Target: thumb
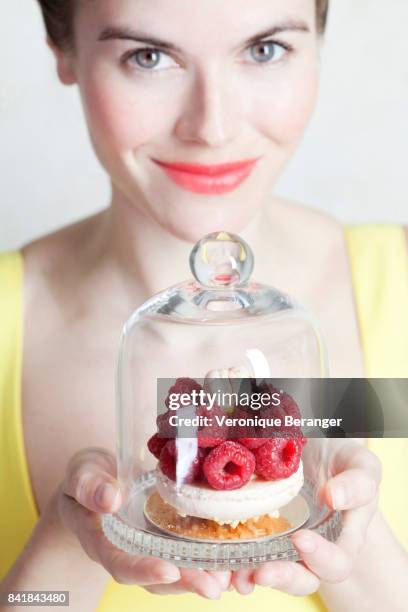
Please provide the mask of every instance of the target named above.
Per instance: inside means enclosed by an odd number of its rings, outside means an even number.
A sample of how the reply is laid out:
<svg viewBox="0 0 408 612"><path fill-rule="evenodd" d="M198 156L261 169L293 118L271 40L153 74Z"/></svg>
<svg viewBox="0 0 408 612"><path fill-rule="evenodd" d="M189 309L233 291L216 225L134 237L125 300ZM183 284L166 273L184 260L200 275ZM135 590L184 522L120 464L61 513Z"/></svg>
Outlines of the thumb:
<svg viewBox="0 0 408 612"><path fill-rule="evenodd" d="M68 463L64 482L62 488L64 494L74 499L81 505L94 512L103 513L114 512L119 509L122 501L120 489L116 477L116 461L113 454L103 448L88 448L80 451L73 456Z"/></svg>
<svg viewBox="0 0 408 612"><path fill-rule="evenodd" d="M344 510L359 507L367 504L375 499L381 479L381 463L376 455L367 449L356 443L347 443L334 454L330 471L332 476L326 484L325 493L326 500L333 509Z"/></svg>
<svg viewBox="0 0 408 612"><path fill-rule="evenodd" d="M332 478L327 482L326 489L326 498L332 508L338 510L344 510L363 506L373 501L377 495L378 484L374 478L368 473L361 469L350 469Z"/></svg>

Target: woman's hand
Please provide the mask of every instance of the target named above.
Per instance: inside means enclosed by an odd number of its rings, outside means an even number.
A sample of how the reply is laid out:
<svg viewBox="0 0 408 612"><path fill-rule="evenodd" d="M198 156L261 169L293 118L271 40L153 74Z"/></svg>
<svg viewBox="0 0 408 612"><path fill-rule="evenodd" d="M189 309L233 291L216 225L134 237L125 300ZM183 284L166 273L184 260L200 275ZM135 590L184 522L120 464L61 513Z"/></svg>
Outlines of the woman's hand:
<svg viewBox="0 0 408 612"><path fill-rule="evenodd" d="M108 513L115 512L120 508L122 501L116 475L116 462L114 456L108 451L98 448L89 448L76 453L68 463L65 480L57 491L57 507L60 518L64 526L73 536L74 545L79 540L80 545L91 559L101 564L118 583L127 584L137 584L154 594L176 594L192 592L210 599L217 599L230 585L231 572L212 572L201 570L179 568L167 561L151 557L131 556L113 546L103 534L97 513Z"/></svg>
<svg viewBox="0 0 408 612"><path fill-rule="evenodd" d="M251 593L255 585L269 586L293 595L308 595L318 591L321 581L331 583L342 582L350 575L358 555L364 545L367 528L377 509L379 484L381 479L381 464L377 456L355 441L339 441L330 459L330 472L332 476L328 481L323 492L323 498L329 507L341 511L343 527L340 537L334 544L311 530L299 530L290 537L301 557L301 562L276 561L265 563L255 569L241 570L233 573L232 583L237 591L243 594Z"/></svg>

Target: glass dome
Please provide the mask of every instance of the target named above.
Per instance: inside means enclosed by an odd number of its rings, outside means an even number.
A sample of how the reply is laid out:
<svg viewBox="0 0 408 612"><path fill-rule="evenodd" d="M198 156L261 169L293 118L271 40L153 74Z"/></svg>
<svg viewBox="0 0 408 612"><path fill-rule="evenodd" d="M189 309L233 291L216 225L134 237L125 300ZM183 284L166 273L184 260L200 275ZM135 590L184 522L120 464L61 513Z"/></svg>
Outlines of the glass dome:
<svg viewBox="0 0 408 612"><path fill-rule="evenodd" d="M299 559L288 535L300 527L314 529L330 540L336 540L341 529L340 515L327 508L323 491L328 477L328 456L332 440L308 426L314 413L313 380L327 377L326 349L317 325L310 313L279 290L251 280L254 258L249 245L238 236L225 232L216 232L206 236L195 245L189 258L193 277L156 295L136 310L124 325L117 367L117 450L118 476L124 502L117 514L101 516L104 533L111 542L128 553L155 556L170 560L180 566L213 569L237 569L276 559Z"/></svg>

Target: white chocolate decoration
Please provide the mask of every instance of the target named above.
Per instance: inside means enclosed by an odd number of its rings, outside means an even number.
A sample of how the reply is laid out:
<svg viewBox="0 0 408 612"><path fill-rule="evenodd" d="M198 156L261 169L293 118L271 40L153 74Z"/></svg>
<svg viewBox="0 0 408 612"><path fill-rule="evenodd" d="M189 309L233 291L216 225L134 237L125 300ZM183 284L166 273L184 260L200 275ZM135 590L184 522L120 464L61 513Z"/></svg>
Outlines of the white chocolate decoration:
<svg viewBox="0 0 408 612"><path fill-rule="evenodd" d="M204 390L208 393L214 394L219 393L231 394L234 393L239 393L242 378L248 378L251 376L245 366L235 366L227 368L228 367L210 370L206 375L204 381ZM222 407L227 408L235 407L234 401L228 406L225 401Z"/></svg>

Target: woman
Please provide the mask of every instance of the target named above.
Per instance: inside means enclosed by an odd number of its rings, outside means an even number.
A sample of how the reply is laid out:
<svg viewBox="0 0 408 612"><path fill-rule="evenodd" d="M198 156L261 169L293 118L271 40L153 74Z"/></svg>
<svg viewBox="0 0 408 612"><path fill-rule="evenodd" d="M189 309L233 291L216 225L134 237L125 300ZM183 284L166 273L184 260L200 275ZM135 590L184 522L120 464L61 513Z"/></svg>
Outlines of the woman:
<svg viewBox="0 0 408 612"><path fill-rule="evenodd" d="M242 234L258 256L254 277L294 295L318 316L328 345L331 376L407 376L402 359L407 334L401 314L398 339L384 346L384 355L371 348L371 333L362 317L366 302L358 290L373 238L378 242L383 261L398 267L401 286L407 251L402 228L386 227L347 230L326 214L269 195L275 182L297 146L315 106L318 85L320 37L323 31L328 3L322 0L262 0L226 2L177 0L100 0L83 2L40 0L60 81L79 86L94 151L111 178L112 200L109 209L25 246L20 253L3 254L0 271L5 291L2 311L5 363L1 369L2 415L7 433L3 480L8 499L2 538L7 541L3 590L69 589L74 610L111 610L206 609L227 588L237 591L223 595L222 606L241 611L250 603L257 610L269 610L275 605L285 610L398 609L403 595L401 579L389 589L383 585L408 569L407 555L390 530L377 504L381 467L377 455L350 440L332 457L333 473L327 492L332 506L344 512L345 530L335 545L304 529L292 536L303 563L276 562L236 573L178 569L168 562L150 558L128 558L104 540L95 512L115 511L122 502L115 477L113 404L113 371L120 328L132 310L151 295L183 278L190 245L207 232L222 229ZM393 447L377 446L390 465L396 452L406 452L405 441L391 440ZM393 505L407 503L402 492L390 497ZM275 587L273 591L257 588L248 601L240 595L252 592L255 585ZM396 312L385 307L389 323L394 330ZM379 562L374 551L379 537L382 548ZM186 594L164 600L158 594ZM390 241L397 246L390 260ZM107 580L110 573L121 585Z"/></svg>

